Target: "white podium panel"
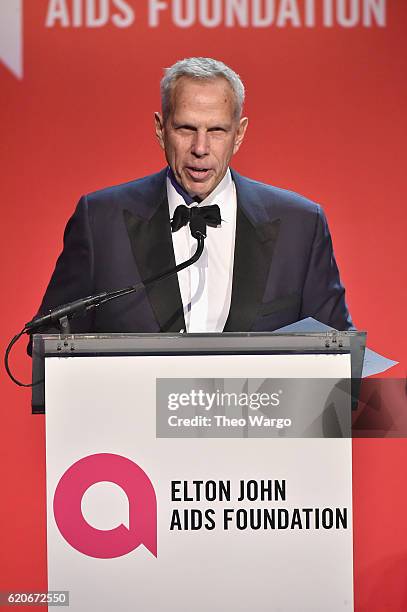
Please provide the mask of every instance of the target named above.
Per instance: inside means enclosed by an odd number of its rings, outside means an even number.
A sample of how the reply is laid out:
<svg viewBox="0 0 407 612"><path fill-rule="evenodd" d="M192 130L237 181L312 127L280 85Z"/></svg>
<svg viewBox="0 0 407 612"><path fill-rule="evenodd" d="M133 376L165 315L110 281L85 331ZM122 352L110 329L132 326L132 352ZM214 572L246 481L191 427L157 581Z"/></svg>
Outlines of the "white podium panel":
<svg viewBox="0 0 407 612"><path fill-rule="evenodd" d="M260 381L278 378L350 378L350 354L314 355L199 355L87 357L51 357L46 359L47 506L48 516L48 590L69 590L71 611L216 612L247 611L337 612L353 608L351 438L290 438L290 430L301 411L301 396L294 412L279 387L271 394L262 383L264 400L273 396L275 414L293 423L289 425L254 425L268 431L253 435L241 424L228 423L260 413L253 403L236 415L228 405L221 438L216 431L218 427L214 414L214 392L205 399L202 381L210 381L218 396L233 388L238 379L239 397L253 398ZM185 423L185 410L192 406L191 418L198 413L196 405L203 398L202 413L209 421L193 435ZM181 426L172 426L162 438L157 427L158 409L163 419L180 414L183 409ZM174 378L183 380L182 392L162 404L166 386L174 393ZM185 391L185 379L190 379L195 393ZM157 388L161 393L160 407L157 402Z"/></svg>

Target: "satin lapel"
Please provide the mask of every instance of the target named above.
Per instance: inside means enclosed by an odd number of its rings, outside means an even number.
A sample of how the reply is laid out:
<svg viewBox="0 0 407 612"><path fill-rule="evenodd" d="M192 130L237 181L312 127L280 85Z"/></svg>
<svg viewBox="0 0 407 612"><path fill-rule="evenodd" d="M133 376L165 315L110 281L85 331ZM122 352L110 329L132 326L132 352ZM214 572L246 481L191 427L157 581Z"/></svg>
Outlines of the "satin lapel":
<svg viewBox="0 0 407 612"><path fill-rule="evenodd" d="M236 183L238 208L237 213L234 264L231 303L229 315L225 325L224 331L250 331L257 316L262 302L270 269L274 249L278 236L280 225L280 218L271 219L265 218L264 211L259 211L259 201L253 202L253 208L251 208L252 198L251 190L256 188L250 185L247 189L244 183L245 179L233 172L233 177ZM258 214L255 219L256 209Z"/></svg>
<svg viewBox="0 0 407 612"><path fill-rule="evenodd" d="M142 218L127 210L123 211L124 219L131 244L132 250L141 279L146 279L170 269L176 265L172 241L166 192L161 194L160 204L150 219ZM151 306L162 332L178 332L185 327L182 303L177 275L159 282L146 289Z"/></svg>

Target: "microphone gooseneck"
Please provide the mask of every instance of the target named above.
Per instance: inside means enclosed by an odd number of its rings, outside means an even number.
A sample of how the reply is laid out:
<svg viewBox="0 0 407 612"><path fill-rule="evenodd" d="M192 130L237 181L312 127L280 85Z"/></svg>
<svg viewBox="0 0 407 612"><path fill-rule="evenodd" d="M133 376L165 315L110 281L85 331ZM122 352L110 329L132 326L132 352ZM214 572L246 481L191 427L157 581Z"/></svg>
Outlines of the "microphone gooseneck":
<svg viewBox="0 0 407 612"><path fill-rule="evenodd" d="M33 383L26 384L19 381L14 377L10 370L8 361L10 352L13 346L24 333L30 334L52 324L59 324L63 331L64 335L69 334L69 319L74 317L85 311L89 311L94 308L125 295L131 294L172 276L196 262L202 254L204 249L204 241L206 237L206 221L202 216L196 215L191 218L190 223L190 230L192 235L197 241L197 249L191 258L169 270L163 273L148 278L143 281L136 284L119 290L108 292L102 292L92 296L85 297L57 307L51 310L46 315L40 315L27 322L21 332L12 339L7 347L4 358L5 368L9 376L16 385L28 387L33 386Z"/></svg>
<svg viewBox="0 0 407 612"><path fill-rule="evenodd" d="M204 241L206 237L206 222L202 217L196 216L190 221L190 230L192 235L198 242L196 251L191 258L174 267L173 269L158 275L153 276L135 285L113 292L108 293L98 304L88 307L87 310L98 305L102 305L107 302L117 298L137 291L145 287L151 286L157 282L164 280L183 270L193 264L199 259L203 252L204 246Z"/></svg>

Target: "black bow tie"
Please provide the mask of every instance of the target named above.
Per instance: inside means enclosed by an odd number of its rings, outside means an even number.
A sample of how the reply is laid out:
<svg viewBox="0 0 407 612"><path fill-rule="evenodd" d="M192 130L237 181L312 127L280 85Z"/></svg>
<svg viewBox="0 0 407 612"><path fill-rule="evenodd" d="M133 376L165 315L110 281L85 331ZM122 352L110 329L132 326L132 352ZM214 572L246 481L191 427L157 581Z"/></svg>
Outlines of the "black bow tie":
<svg viewBox="0 0 407 612"><path fill-rule="evenodd" d="M220 207L216 205L211 205L199 207L196 206L192 207L188 207L184 205L180 205L175 209L171 225L172 232L176 232L182 227L188 224L192 218L196 215L202 216L207 224L212 227L218 227L221 223Z"/></svg>

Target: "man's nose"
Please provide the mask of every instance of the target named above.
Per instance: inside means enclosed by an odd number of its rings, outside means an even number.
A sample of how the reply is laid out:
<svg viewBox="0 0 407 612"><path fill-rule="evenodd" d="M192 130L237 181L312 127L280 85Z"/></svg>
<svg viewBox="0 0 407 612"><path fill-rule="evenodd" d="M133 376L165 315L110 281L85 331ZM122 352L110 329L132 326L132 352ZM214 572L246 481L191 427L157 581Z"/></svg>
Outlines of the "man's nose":
<svg viewBox="0 0 407 612"><path fill-rule="evenodd" d="M201 131L197 130L193 141L192 148L192 153L198 157L206 156L209 152L209 139L207 131Z"/></svg>

